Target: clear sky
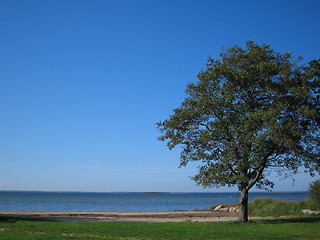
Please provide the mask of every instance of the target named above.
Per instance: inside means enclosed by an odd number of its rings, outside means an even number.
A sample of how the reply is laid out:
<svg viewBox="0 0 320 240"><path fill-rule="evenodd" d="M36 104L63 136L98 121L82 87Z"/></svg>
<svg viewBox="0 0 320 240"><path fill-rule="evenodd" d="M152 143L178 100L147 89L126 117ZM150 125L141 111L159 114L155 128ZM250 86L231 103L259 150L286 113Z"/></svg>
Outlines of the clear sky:
<svg viewBox="0 0 320 240"><path fill-rule="evenodd" d="M202 189L189 179L196 171L195 165L179 168L179 149L170 151L157 138L160 134L157 129L155 123L168 117L174 108L178 107L185 97L184 91L188 83L197 81L195 75L205 68L208 55L217 58L221 48L237 44L243 46L247 40L270 44L277 52L292 51L294 56L303 55L306 62L320 56L320 0L254 0L250 1L226 0L91 0L0 0L0 190L97 191L173 191L177 192L196 191L235 191L236 188ZM293 186L292 180L276 181L275 191L307 190L309 183L317 179L302 173L298 175Z"/></svg>

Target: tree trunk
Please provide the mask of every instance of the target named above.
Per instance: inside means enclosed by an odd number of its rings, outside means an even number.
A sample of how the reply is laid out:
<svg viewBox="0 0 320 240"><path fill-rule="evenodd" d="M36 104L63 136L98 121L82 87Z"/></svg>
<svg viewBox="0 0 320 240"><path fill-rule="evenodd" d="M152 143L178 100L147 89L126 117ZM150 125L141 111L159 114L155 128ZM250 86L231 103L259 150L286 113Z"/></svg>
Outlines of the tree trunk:
<svg viewBox="0 0 320 240"><path fill-rule="evenodd" d="M248 220L248 190L244 188L244 189L241 190L240 203L240 210L238 218L239 221L243 222L247 222Z"/></svg>

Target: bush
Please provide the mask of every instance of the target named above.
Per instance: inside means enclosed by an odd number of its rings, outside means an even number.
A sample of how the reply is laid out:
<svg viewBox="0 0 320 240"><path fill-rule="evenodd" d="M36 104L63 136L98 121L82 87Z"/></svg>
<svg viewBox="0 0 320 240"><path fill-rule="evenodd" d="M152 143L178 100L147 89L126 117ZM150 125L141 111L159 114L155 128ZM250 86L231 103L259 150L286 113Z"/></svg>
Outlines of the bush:
<svg viewBox="0 0 320 240"><path fill-rule="evenodd" d="M319 180L312 182L310 185L309 191L310 193L310 199L312 203L314 209L320 209L320 180Z"/></svg>
<svg viewBox="0 0 320 240"><path fill-rule="evenodd" d="M284 201L274 200L270 198L259 198L249 203L249 211L250 215L261 216L271 216L275 217L284 216L296 216L303 215L302 210L308 208L310 208L310 201L306 200L307 201L296 201L298 202Z"/></svg>

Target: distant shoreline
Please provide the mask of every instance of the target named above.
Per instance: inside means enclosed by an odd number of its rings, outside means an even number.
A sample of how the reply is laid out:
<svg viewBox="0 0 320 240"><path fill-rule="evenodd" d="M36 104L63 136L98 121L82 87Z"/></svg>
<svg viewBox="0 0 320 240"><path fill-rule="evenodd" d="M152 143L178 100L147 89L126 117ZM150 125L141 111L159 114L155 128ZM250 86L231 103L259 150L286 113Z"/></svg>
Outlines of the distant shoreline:
<svg viewBox="0 0 320 240"><path fill-rule="evenodd" d="M128 194L173 194L175 193L167 192L135 192L131 193Z"/></svg>
<svg viewBox="0 0 320 240"><path fill-rule="evenodd" d="M100 191L102 192L96 191L62 191L32 190L0 190L0 194L2 192L7 192L28 193L72 193L99 194L235 194L239 193L239 191L221 192L215 191L209 192L211 191L205 192L156 192L158 191L152 192L124 192L106 192ZM266 191L250 191L249 194L252 193L276 193L274 194L283 193L308 193L307 189L304 191L270 191L272 192Z"/></svg>

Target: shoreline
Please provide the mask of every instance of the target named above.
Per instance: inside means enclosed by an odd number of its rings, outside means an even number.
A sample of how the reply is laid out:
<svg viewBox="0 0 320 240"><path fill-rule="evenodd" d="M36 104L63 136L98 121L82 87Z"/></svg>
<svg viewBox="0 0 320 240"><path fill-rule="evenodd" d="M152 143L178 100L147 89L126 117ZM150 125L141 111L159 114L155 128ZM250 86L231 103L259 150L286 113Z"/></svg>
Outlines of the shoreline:
<svg viewBox="0 0 320 240"><path fill-rule="evenodd" d="M108 222L112 221L141 222L209 222L230 221L236 221L239 214L231 212L200 211L190 211L168 212L54 212L32 211L0 211L0 219L10 218L20 220L56 221L67 222Z"/></svg>

